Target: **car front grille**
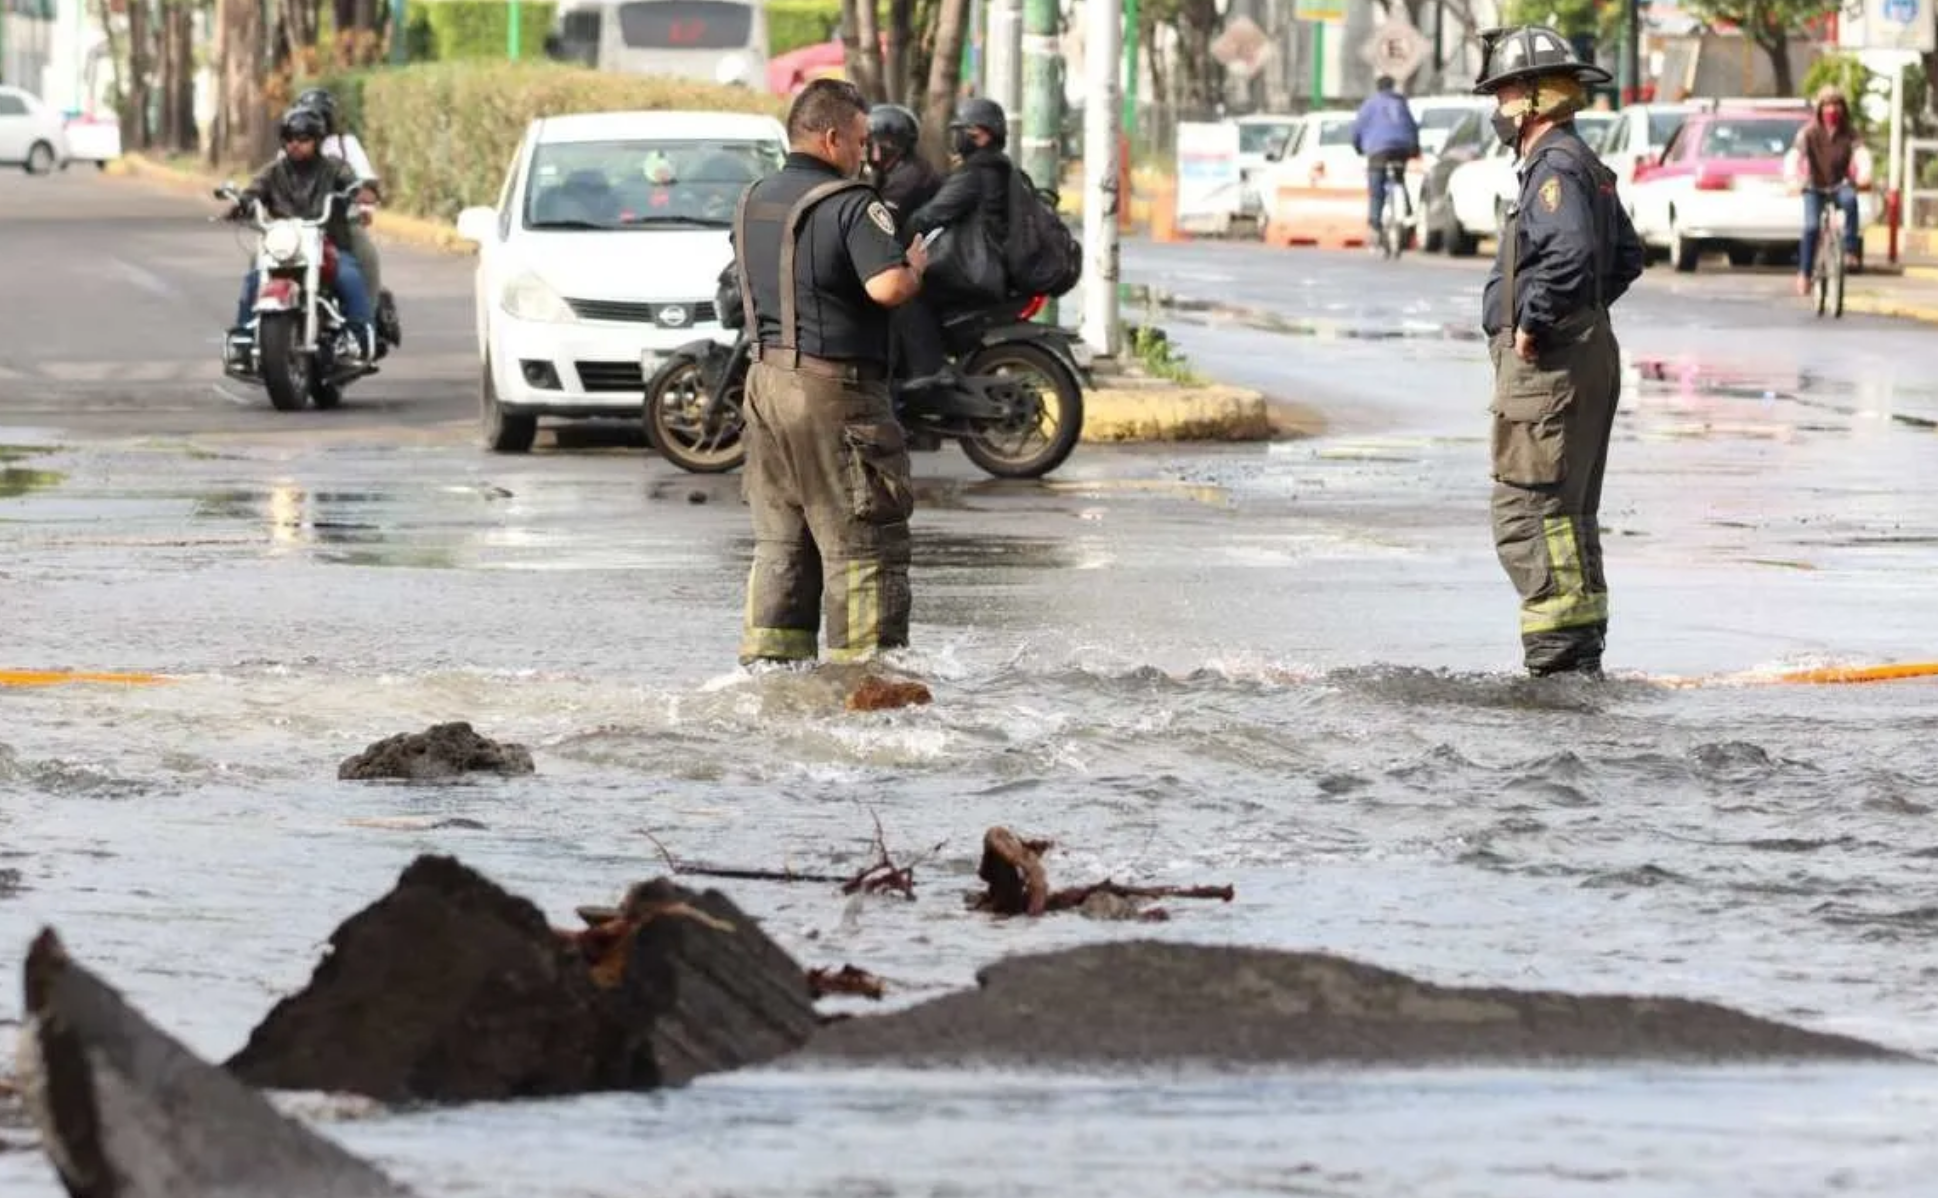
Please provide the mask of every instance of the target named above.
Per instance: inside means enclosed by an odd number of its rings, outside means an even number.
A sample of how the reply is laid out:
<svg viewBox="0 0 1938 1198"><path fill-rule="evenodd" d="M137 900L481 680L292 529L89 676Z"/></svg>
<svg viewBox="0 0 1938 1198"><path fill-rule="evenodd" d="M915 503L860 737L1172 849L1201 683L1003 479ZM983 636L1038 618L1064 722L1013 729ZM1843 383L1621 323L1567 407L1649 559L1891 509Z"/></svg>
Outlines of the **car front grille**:
<svg viewBox="0 0 1938 1198"><path fill-rule="evenodd" d="M676 328L717 321L718 317L715 305L712 301L671 304L568 299L567 303L576 316L584 320L620 323L647 323ZM683 323L668 325L663 318L663 310L670 307L683 308L687 313L687 319Z"/></svg>
<svg viewBox="0 0 1938 1198"><path fill-rule="evenodd" d="M587 392L619 392L632 391L644 393L644 382L640 362L634 361L576 361L574 365L583 389Z"/></svg>

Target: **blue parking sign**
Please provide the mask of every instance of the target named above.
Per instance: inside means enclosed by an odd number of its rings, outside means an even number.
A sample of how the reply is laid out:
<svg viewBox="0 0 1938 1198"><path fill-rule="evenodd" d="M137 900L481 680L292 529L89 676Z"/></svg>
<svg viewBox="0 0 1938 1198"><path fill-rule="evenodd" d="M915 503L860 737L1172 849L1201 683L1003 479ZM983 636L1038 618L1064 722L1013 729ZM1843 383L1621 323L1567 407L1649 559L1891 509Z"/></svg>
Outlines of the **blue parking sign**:
<svg viewBox="0 0 1938 1198"><path fill-rule="evenodd" d="M1917 18L1920 5L1918 0L1882 0L1882 14L1887 20L1900 24L1909 25Z"/></svg>

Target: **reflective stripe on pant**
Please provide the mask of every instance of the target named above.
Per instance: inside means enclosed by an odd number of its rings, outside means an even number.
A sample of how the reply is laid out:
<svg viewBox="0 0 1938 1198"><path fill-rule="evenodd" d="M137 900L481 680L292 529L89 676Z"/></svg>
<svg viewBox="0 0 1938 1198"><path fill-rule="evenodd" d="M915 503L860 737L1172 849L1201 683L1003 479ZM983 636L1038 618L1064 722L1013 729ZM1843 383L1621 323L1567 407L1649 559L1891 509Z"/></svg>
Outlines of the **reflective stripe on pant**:
<svg viewBox="0 0 1938 1198"><path fill-rule="evenodd" d="M1493 407L1493 526L1498 558L1521 598L1521 629L1526 665L1537 673L1599 662L1610 614L1598 521L1601 490L1619 395L1619 349L1604 315L1578 336L1543 350L1534 364L1520 360L1506 337L1497 337L1490 348L1497 372Z"/></svg>
<svg viewBox="0 0 1938 1198"><path fill-rule="evenodd" d="M850 383L758 363L750 370L745 407L746 463L742 482L752 515L756 544L745 607L740 659L812 660L817 656L816 635L825 605L825 647L832 662L856 662L907 644L910 615L910 518L915 503L905 439L892 413L886 383Z"/></svg>

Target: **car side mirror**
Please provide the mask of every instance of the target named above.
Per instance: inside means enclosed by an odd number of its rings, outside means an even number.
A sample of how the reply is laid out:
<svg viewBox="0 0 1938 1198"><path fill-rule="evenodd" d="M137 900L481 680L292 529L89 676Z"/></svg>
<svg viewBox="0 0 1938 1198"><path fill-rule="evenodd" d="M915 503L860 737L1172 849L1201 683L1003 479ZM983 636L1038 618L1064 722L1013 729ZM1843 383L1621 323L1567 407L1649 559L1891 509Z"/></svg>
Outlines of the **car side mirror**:
<svg viewBox="0 0 1938 1198"><path fill-rule="evenodd" d="M497 214L494 208L479 206L464 209L459 213L456 223L456 230L459 238L481 244L494 239Z"/></svg>

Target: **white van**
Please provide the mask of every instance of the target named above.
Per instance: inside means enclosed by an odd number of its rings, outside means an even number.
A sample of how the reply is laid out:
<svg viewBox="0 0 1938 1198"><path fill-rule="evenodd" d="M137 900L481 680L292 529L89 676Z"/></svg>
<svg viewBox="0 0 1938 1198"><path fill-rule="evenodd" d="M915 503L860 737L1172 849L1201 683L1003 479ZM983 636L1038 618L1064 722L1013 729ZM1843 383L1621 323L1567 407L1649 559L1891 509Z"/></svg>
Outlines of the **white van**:
<svg viewBox="0 0 1938 1198"><path fill-rule="evenodd" d="M763 5L751 0L567 0L559 9L556 28L546 44L550 56L609 71L682 77L763 89L768 55L768 36Z"/></svg>

